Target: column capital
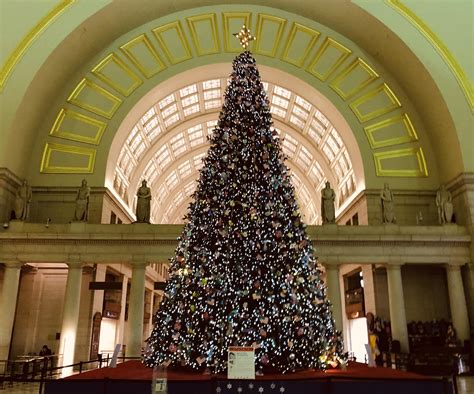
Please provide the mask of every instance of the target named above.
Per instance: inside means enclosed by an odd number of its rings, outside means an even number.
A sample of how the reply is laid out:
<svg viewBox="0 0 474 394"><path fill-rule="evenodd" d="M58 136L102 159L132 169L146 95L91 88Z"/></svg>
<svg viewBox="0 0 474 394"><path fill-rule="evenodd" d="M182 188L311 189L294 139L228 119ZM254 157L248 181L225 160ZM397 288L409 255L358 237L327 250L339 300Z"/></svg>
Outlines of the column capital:
<svg viewBox="0 0 474 394"><path fill-rule="evenodd" d="M386 269L389 270L393 271L400 270L403 265L405 265L405 263L397 262L390 262L385 264Z"/></svg>
<svg viewBox="0 0 474 394"><path fill-rule="evenodd" d="M147 265L148 267L149 262L145 255L133 255L131 261L129 262L132 266L135 270L135 268L139 268L141 267L146 268Z"/></svg>
<svg viewBox="0 0 474 394"><path fill-rule="evenodd" d="M8 260L6 261L1 261L5 267L6 268L15 268L20 269L24 264L24 262L17 260Z"/></svg>
<svg viewBox="0 0 474 394"><path fill-rule="evenodd" d="M448 263L446 264L444 264L444 266L447 271L460 271L460 270L464 264Z"/></svg>
<svg viewBox="0 0 474 394"><path fill-rule="evenodd" d="M68 261L64 263L68 266L68 269L79 269L83 268L84 264L83 262L79 261Z"/></svg>
<svg viewBox="0 0 474 394"><path fill-rule="evenodd" d="M337 263L325 263L323 265L326 271L331 270L335 270L339 271L341 264Z"/></svg>

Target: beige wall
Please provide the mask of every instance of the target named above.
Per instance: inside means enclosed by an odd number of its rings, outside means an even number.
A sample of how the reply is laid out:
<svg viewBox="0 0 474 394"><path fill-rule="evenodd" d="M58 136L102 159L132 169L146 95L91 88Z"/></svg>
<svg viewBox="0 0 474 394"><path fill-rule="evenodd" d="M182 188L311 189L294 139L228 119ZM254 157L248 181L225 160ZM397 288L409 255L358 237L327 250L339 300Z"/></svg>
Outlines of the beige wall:
<svg viewBox="0 0 474 394"><path fill-rule="evenodd" d="M6 222L11 218L11 214L12 210L13 210L16 192L18 188L21 184L21 180L12 173L12 172L5 168L0 168L0 224Z"/></svg>
<svg viewBox="0 0 474 394"><path fill-rule="evenodd" d="M409 190L392 190L394 195L394 202L396 222L399 225L413 225L417 224L416 218L418 213L421 212L423 217L422 225L434 225L438 224L437 210L435 201L436 195L436 191ZM378 225L382 223L382 214L380 194L380 190L365 190L367 202L368 225Z"/></svg>
<svg viewBox="0 0 474 394"><path fill-rule="evenodd" d="M428 225L438 225L438 220L436 202L436 190L431 191L421 190L392 190L394 195L394 204L396 224L401 225L413 225L417 224ZM369 189L360 193L349 207L339 214L336 221L340 225L344 225L357 213L358 215L359 225L380 225L382 222L382 212L380 194L380 190ZM454 206L457 217L463 222L460 218L465 214L467 204L463 201ZM421 211L422 223L417 223L417 216ZM474 203L474 189L472 199ZM463 194L462 200L467 197Z"/></svg>
<svg viewBox="0 0 474 394"><path fill-rule="evenodd" d="M364 190L356 197L349 207L342 212L338 214L337 219L337 224L341 225L345 225L348 221L352 219L355 214L357 214L358 218L359 225L367 225L368 223L367 201Z"/></svg>
<svg viewBox="0 0 474 394"><path fill-rule="evenodd" d="M38 353L41 349L42 345L46 344L57 354L59 347L59 341L55 339L56 333L60 332L65 289L66 287L67 271L66 267L62 269L56 268L54 270L50 269L34 270L27 273L22 273L20 281L20 287L14 326L10 358L14 359L18 356L30 353Z"/></svg>
<svg viewBox="0 0 474 394"><path fill-rule="evenodd" d="M407 322L414 321L428 321L442 318L446 320L450 320L450 311L447 284L447 278L446 269L442 266L403 265L402 270L402 278Z"/></svg>
<svg viewBox="0 0 474 394"><path fill-rule="evenodd" d="M54 353L58 354L59 342L55 335L61 331L62 313L67 276L67 268L56 268L36 269L22 274L20 281L20 288L15 319L10 358L14 359L18 356L31 353L38 354L44 344L51 348ZM88 284L92 279L92 272L87 270L83 273L82 280L79 321L76 346L75 362L88 359L89 355L91 320L91 292L88 288Z"/></svg>
<svg viewBox="0 0 474 394"><path fill-rule="evenodd" d="M430 265L404 265L402 268L402 279L404 294L404 298L407 322L414 321L429 321L435 319L450 319L450 311L445 269L442 265L438 266ZM390 314L388 300L388 294L387 277L385 268L380 267L375 270L374 275L376 297L377 315L381 317L385 320L390 320Z"/></svg>

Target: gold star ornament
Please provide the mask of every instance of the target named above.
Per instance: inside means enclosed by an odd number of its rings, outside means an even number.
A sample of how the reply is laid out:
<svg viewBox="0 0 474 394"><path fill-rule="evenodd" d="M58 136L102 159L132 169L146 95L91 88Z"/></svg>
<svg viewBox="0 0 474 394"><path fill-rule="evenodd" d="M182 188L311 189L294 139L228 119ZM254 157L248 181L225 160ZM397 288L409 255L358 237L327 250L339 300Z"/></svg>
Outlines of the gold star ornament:
<svg viewBox="0 0 474 394"><path fill-rule="evenodd" d="M238 33L233 33L233 35L237 37L239 39L240 43L245 50L246 50L250 42L251 41L256 39L256 37L251 35L249 30L244 24L242 28Z"/></svg>

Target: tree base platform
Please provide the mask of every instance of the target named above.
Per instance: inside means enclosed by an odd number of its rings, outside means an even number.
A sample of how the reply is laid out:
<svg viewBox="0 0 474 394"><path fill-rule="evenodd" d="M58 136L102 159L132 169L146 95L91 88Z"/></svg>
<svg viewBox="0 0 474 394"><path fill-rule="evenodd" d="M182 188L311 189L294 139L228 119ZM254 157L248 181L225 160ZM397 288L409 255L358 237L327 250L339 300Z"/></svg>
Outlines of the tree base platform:
<svg viewBox="0 0 474 394"><path fill-rule="evenodd" d="M448 379L434 378L412 373L380 367L370 368L364 364L349 362L347 369L332 369L325 372L310 370L286 374L270 374L259 376L254 380L228 380L225 374L207 375L170 370L166 371L167 385L167 394L285 394L313 394L320 393L343 394L349 393L354 394L381 393L386 394L453 394L452 381ZM96 394L131 394L150 394L152 385L153 369L145 367L140 361L133 360L120 364L115 368L103 368L82 373L63 379L47 381L45 394Z"/></svg>

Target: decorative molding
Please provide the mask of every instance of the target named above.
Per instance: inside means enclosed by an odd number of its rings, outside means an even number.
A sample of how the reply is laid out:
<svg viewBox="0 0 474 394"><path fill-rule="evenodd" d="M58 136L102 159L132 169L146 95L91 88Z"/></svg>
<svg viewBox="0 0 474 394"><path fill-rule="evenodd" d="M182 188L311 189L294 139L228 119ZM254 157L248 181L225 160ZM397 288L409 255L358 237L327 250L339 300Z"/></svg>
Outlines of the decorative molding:
<svg viewBox="0 0 474 394"><path fill-rule="evenodd" d="M380 77L372 67L359 57L351 64L334 79L332 81L329 85L334 91L340 95L343 100L346 100L358 93L368 85ZM341 83L349 77L350 78L351 73L358 69L360 69L367 73L367 77L359 83L359 84L348 91L344 91L342 87L341 88Z"/></svg>
<svg viewBox="0 0 474 394"><path fill-rule="evenodd" d="M67 100L70 103L101 116L111 119L122 102L122 100L100 86L90 81L86 78L83 78L76 87L70 95ZM81 93L86 90L84 89L89 89L111 103L109 110L101 108L80 98Z"/></svg>
<svg viewBox="0 0 474 394"><path fill-rule="evenodd" d="M3 167L0 167L0 181L2 181L6 183L12 187L15 191L22 183L22 179L17 176L17 175L7 168Z"/></svg>
<svg viewBox="0 0 474 394"><path fill-rule="evenodd" d="M350 104L350 107L361 123L371 120L379 116L383 115L392 111L393 110L401 107L401 104L397 97L385 82L382 85L375 89L367 93L355 100ZM372 110L367 111L361 110L361 106L367 103L375 97L381 93L385 94L389 101L389 105Z"/></svg>
<svg viewBox="0 0 474 394"><path fill-rule="evenodd" d="M287 41L282 53L281 59L285 61L298 67L302 67L309 53L320 36L320 32L310 28L304 25L294 22L288 36ZM298 33L302 33L308 36L309 41L302 55L297 58L291 58L289 55L292 46Z"/></svg>
<svg viewBox="0 0 474 394"><path fill-rule="evenodd" d="M264 56L275 57L278 48L281 42L281 39L287 20L282 18L271 15L264 14L258 13L257 24L255 36L256 36L256 41L254 45L254 52ZM274 44L271 50L265 50L261 49L261 44L263 41L263 31L265 23L272 23L278 25L278 27L275 36L272 40Z"/></svg>
<svg viewBox="0 0 474 394"><path fill-rule="evenodd" d="M428 41L438 53L451 70L461 88L472 111L474 111L474 88L464 71L447 47L431 29L411 10L399 0L384 0L388 5L400 14L416 28Z"/></svg>
<svg viewBox="0 0 474 394"><path fill-rule="evenodd" d="M114 53L111 53L102 60L93 68L91 72L97 77L118 92L125 96L128 96L144 82ZM111 65L113 65L119 68L123 73L129 77L131 82L129 86L123 86L106 73L106 68Z"/></svg>
<svg viewBox="0 0 474 394"><path fill-rule="evenodd" d="M409 148L387 151L373 153L375 162L377 176L408 177L428 177L428 172L427 167L423 152L421 147L413 147ZM384 167L382 162L386 160L406 157L409 156L416 157L418 168L414 169L388 169Z"/></svg>
<svg viewBox="0 0 474 394"><path fill-rule="evenodd" d="M98 145L107 126L107 124L101 121L92 118L69 109L62 108L57 117L49 134L54 137L96 145ZM76 121L92 127L96 128L95 136L90 137L72 132L74 131L61 130L64 120L69 117Z"/></svg>
<svg viewBox="0 0 474 394"><path fill-rule="evenodd" d="M94 169L96 150L94 149L80 147L76 146L51 143L46 143L44 149L39 171L42 173L67 173L65 174L93 173ZM51 163L51 157L54 152L79 156L83 156L87 158L87 165L82 167L76 166L59 166Z"/></svg>
<svg viewBox="0 0 474 394"><path fill-rule="evenodd" d="M141 34L120 47L122 51L128 58L139 70L146 78L150 78L166 68L166 66L152 45L149 39L145 34ZM143 64L143 60L140 60L139 55L134 52L140 45L143 45L152 60L156 62L156 67L152 68L147 67L147 65Z"/></svg>
<svg viewBox="0 0 474 394"><path fill-rule="evenodd" d="M238 32L244 23L248 28L251 28L252 12L223 12L222 14L224 34L224 48L225 52L237 53L241 52L241 47L239 43L232 34ZM236 31L230 31L231 27L233 29L231 25L233 20L238 20L239 25ZM249 45L251 48L254 44L253 40Z"/></svg>
<svg viewBox="0 0 474 394"><path fill-rule="evenodd" d="M474 192L474 173L470 172L462 173L450 181L446 185L447 189L452 192L454 198L455 197L465 192Z"/></svg>
<svg viewBox="0 0 474 394"><path fill-rule="evenodd" d="M403 113L402 115L389 118L370 125L365 127L364 130L372 149L375 149L383 147L418 141L418 137L415 129L410 119L406 113ZM402 124L405 130L405 135L382 139L375 138L374 135L377 131L390 127L397 124Z"/></svg>
<svg viewBox="0 0 474 394"><path fill-rule="evenodd" d="M198 56L208 55L213 54L219 53L220 51L219 37L217 25L217 18L215 13L209 13L211 14L206 14L194 16L186 18L187 24L193 40ZM210 25L210 29L212 36L212 42L213 44L212 49L205 49L202 47L200 38L197 29L197 24L207 21Z"/></svg>
<svg viewBox="0 0 474 394"><path fill-rule="evenodd" d="M65 103L50 131L50 136L96 145L100 145L100 138L108 122L103 122L88 116L94 114L111 120L126 97L113 94L112 88L126 96L130 94L147 78L151 78L169 66L183 62L194 57L227 52L240 52L240 47L232 34L235 27L244 23L251 28L253 15L257 17L257 33L269 30L276 39L263 46L263 34L257 34L257 40L253 43L256 53L275 58L271 61L286 61L298 67L305 67L305 71L327 84L343 98L350 107L361 124L393 111L392 118L377 121L364 129L372 149L412 142L416 147L420 146L416 132L408 117L404 118L406 136L402 128L390 130L400 112L401 103L394 93L373 68L361 57L353 56L352 51L331 37L324 37L310 25L291 22L274 15L248 12L209 13L193 15L174 20L128 40L105 58L89 72L102 81L97 81L91 74L85 75L66 100L70 103L93 114L70 111L79 115L74 119L84 123L83 127L79 124L76 131L75 125L68 120L64 123L65 115L62 111L71 106ZM203 30L210 38L211 43L202 45L204 39L197 34ZM123 74L128 83L122 84L120 76ZM65 124L71 124L72 133L65 128ZM380 81L381 85L376 88L371 85L379 85L374 80ZM110 69L106 73L105 68L113 63ZM94 129L90 126L97 127L97 132L94 137ZM385 137L391 133L395 134L393 138ZM325 38L319 46L319 37ZM372 151L376 162L378 156ZM407 176L428 176L411 174ZM222 44L220 33L224 35ZM178 66L187 68L183 63ZM397 176L405 176L400 172ZM179 127L179 121L174 127Z"/></svg>
<svg viewBox="0 0 474 394"><path fill-rule="evenodd" d="M328 77L332 75L334 72L344 61L352 52L352 51L341 44L331 37L327 37L323 43L308 66L307 71L318 78L322 81L326 81ZM323 58L331 47L341 52L339 56L329 68L323 73L316 71L315 68L317 65Z"/></svg>
<svg viewBox="0 0 474 394"><path fill-rule="evenodd" d="M192 53L189 45L185 36L179 20L157 27L152 30L154 34L166 56L168 60L171 64L176 64L188 60L192 58ZM176 57L171 48L169 44L173 44L171 47L176 47L177 43L168 43L165 36L166 33L173 31L174 30L184 52L182 56Z"/></svg>
<svg viewBox="0 0 474 394"><path fill-rule="evenodd" d="M47 27L51 24L70 6L76 1L74 0L63 0L35 25L21 41L13 51L8 58L0 71L0 92L2 91L7 80L21 58L32 44Z"/></svg>

